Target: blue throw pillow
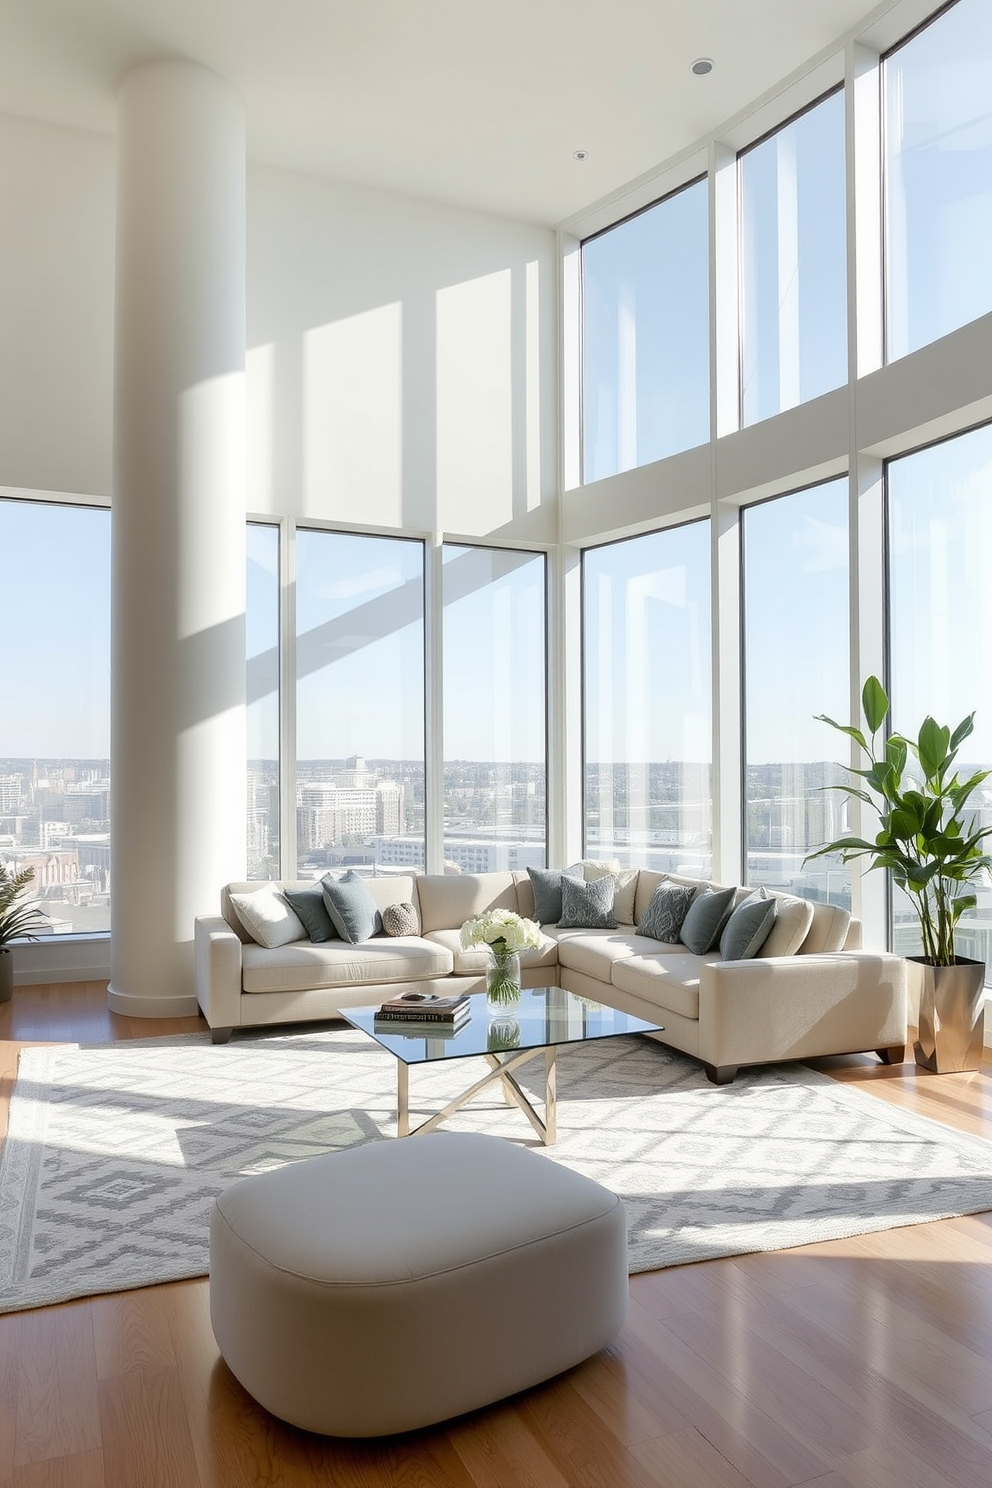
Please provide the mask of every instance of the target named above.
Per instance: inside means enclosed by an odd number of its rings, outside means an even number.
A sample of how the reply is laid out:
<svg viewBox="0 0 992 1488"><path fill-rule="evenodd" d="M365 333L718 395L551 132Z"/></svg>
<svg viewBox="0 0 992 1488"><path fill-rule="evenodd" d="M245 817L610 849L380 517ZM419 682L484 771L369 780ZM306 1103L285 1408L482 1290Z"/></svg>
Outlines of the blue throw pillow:
<svg viewBox="0 0 992 1488"><path fill-rule="evenodd" d="M340 937L347 942L354 944L362 943L381 931L382 926L381 915L365 882L354 870L349 870L341 880L322 880L324 901L329 915Z"/></svg>
<svg viewBox="0 0 992 1488"><path fill-rule="evenodd" d="M733 911L721 935L720 942L720 953L725 962L754 958L771 932L777 912L777 902L774 897L767 897L762 889L750 895Z"/></svg>
<svg viewBox="0 0 992 1488"><path fill-rule="evenodd" d="M730 918L737 889L733 887L721 890L703 889L697 893L683 923L680 940L693 954L704 954L717 945L725 925Z"/></svg>
<svg viewBox="0 0 992 1488"><path fill-rule="evenodd" d="M536 868L528 866L527 871L532 883L534 899L534 917L539 924L553 924L559 921L562 910L562 879L567 876L571 880L583 880L583 866L579 863L562 870Z"/></svg>
<svg viewBox="0 0 992 1488"><path fill-rule="evenodd" d="M320 943L339 937L325 906L322 881L301 890L283 889L283 894L303 924L312 943Z"/></svg>
<svg viewBox="0 0 992 1488"><path fill-rule="evenodd" d="M614 910L616 880L612 873L588 882L577 881L563 875L561 885L562 907L558 924L559 928L595 928L616 929L617 925Z"/></svg>
<svg viewBox="0 0 992 1488"><path fill-rule="evenodd" d="M697 886L662 882L657 885L637 930L637 934L673 945L680 943L682 927L690 907L697 892Z"/></svg>

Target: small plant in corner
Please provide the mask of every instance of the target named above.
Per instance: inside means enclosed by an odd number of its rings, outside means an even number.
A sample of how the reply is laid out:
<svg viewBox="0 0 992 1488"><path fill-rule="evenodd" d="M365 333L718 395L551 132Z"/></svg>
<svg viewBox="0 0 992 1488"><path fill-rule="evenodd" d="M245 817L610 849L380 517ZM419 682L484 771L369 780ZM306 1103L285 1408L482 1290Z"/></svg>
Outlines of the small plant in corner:
<svg viewBox="0 0 992 1488"><path fill-rule="evenodd" d="M33 878L33 869L26 868L17 873L12 872L6 863L0 861L0 952L7 951L11 942L17 939L35 939L37 931L48 918L36 905L25 898L25 893Z"/></svg>
<svg viewBox="0 0 992 1488"><path fill-rule="evenodd" d="M871 868L888 869L893 879L908 895L918 917L922 933L923 959L935 966L955 966L955 930L962 914L976 906L976 895L967 888L987 875L992 859L984 850L984 840L992 834L992 827L977 828L973 810L967 810L970 796L992 772L979 770L962 781L953 767L960 745L973 731L974 712L960 722L953 731L927 716L915 741L894 733L878 739L889 710L889 700L877 677L872 676L863 684L862 705L869 738L859 727L842 725L823 714L816 717L855 741L867 759L866 767L847 772L864 783L864 787L851 783L827 788L843 791L875 809L881 826L874 842L848 835L809 854L807 860L839 852L845 862L868 856Z"/></svg>

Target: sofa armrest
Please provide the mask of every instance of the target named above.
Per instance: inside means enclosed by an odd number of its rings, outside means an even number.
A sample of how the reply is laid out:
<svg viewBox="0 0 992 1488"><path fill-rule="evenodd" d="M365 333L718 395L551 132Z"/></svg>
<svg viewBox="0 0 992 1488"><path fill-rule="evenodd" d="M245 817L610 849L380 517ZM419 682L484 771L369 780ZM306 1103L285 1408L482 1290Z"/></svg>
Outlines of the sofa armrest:
<svg viewBox="0 0 992 1488"><path fill-rule="evenodd" d="M907 1023L905 962L902 957L886 953L838 952L709 964L701 970L699 1009L699 1057L717 1067L894 1047L905 1042Z"/></svg>
<svg viewBox="0 0 992 1488"><path fill-rule="evenodd" d="M194 973L196 998L203 1015L211 1028L230 1029L241 1025L242 967L242 941L221 916L197 916L194 923Z"/></svg>

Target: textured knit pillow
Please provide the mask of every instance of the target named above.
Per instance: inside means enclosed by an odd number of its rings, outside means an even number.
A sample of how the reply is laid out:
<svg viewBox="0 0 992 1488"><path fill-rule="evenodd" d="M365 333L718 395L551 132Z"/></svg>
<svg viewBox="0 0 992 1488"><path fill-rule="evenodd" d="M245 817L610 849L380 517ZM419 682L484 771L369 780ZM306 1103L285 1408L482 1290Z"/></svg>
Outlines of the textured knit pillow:
<svg viewBox="0 0 992 1488"><path fill-rule="evenodd" d="M587 883L610 874L614 877L615 883L614 915L618 923L625 925L634 923L634 906L639 874L639 869L623 869L614 861L608 865L588 862L584 863L584 878Z"/></svg>
<svg viewBox="0 0 992 1488"><path fill-rule="evenodd" d="M419 935L419 916L412 902L401 902L387 907L381 911L382 928L386 935L391 937Z"/></svg>
<svg viewBox="0 0 992 1488"><path fill-rule="evenodd" d="M704 888L697 893L684 920L681 932L681 941L693 954L704 954L718 944L724 927L731 914L737 891L735 887L718 890Z"/></svg>
<svg viewBox="0 0 992 1488"><path fill-rule="evenodd" d="M745 899L734 909L720 937L720 953L724 961L738 961L756 956L769 936L776 916L777 902L773 897L768 897L763 888Z"/></svg>
<svg viewBox="0 0 992 1488"><path fill-rule="evenodd" d="M661 882L656 888L637 929L638 934L669 944L679 944L683 924L697 891L696 886Z"/></svg>
<svg viewBox="0 0 992 1488"><path fill-rule="evenodd" d="M581 881L582 875L582 864L575 864L563 870L545 869L528 866L527 870L533 888L534 900L534 918L540 924L553 924L559 921L562 908L562 877Z"/></svg>
<svg viewBox="0 0 992 1488"><path fill-rule="evenodd" d="M325 906L323 895L323 883L332 881L329 875L325 879L303 889L285 890L285 896L302 922L312 943L320 943L339 937Z"/></svg>
<svg viewBox="0 0 992 1488"><path fill-rule="evenodd" d="M352 944L363 943L382 929L381 915L364 880L351 869L343 878L335 881L323 880L323 895L327 911L340 937Z"/></svg>
<svg viewBox="0 0 992 1488"><path fill-rule="evenodd" d="M244 928L256 943L267 948L277 948L304 938L306 932L300 919L287 901L288 897L270 883L254 891L230 894L230 900Z"/></svg>
<svg viewBox="0 0 992 1488"><path fill-rule="evenodd" d="M562 908L558 928L596 928L617 929L614 907L616 883L613 875L609 874L590 882L576 881L564 875L561 882Z"/></svg>

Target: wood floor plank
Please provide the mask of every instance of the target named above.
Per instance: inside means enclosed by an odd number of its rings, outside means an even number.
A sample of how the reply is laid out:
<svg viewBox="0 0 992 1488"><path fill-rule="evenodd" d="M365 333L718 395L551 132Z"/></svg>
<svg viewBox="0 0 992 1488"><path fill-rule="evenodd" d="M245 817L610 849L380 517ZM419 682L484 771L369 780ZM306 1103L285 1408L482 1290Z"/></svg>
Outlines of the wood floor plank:
<svg viewBox="0 0 992 1488"><path fill-rule="evenodd" d="M633 1453L649 1473L655 1488L752 1488L748 1481L695 1427L641 1443L633 1448Z"/></svg>
<svg viewBox="0 0 992 1488"><path fill-rule="evenodd" d="M15 1467L50 1458L67 1457L99 1448L101 1443L91 1303L78 1301L61 1307L39 1309L22 1314L19 1338L14 1463Z"/></svg>
<svg viewBox="0 0 992 1488"><path fill-rule="evenodd" d="M91 1451L70 1456L45 1460L16 1468L11 1483L11 1488L104 1488L104 1464L102 1450L96 1449Z"/></svg>
<svg viewBox="0 0 992 1488"><path fill-rule="evenodd" d="M200 1488L200 1480L189 1432L179 1381L174 1368L117 1374L99 1383L99 1417L102 1431L106 1488Z"/></svg>
<svg viewBox="0 0 992 1488"><path fill-rule="evenodd" d="M93 1305L93 1328L98 1378L105 1379L136 1370L173 1368L176 1363L167 1304L159 1286L95 1298Z"/></svg>

